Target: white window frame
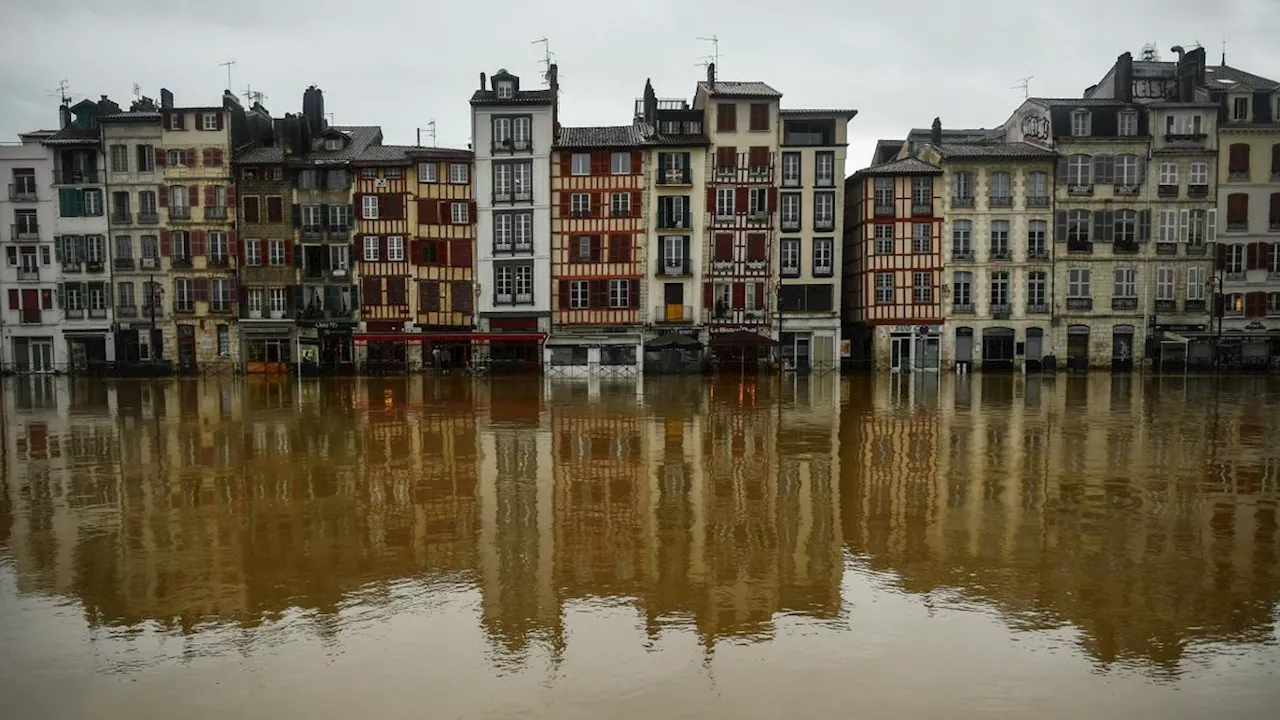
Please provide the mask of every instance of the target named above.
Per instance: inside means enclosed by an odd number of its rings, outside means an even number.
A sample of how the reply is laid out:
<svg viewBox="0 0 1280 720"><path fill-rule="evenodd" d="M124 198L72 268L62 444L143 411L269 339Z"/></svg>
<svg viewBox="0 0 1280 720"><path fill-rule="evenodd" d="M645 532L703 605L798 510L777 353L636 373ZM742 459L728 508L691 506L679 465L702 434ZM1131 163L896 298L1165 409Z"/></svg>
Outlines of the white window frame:
<svg viewBox="0 0 1280 720"><path fill-rule="evenodd" d="M1241 273L1245 272L1245 252L1246 246L1242 244L1232 244L1227 246L1225 265L1225 271L1229 273Z"/></svg>
<svg viewBox="0 0 1280 720"><path fill-rule="evenodd" d="M834 163L834 154L829 152L820 152L815 155L815 185L822 187L834 185L835 178Z"/></svg>
<svg viewBox="0 0 1280 720"><path fill-rule="evenodd" d="M495 304L512 304L514 297L514 267L510 265L497 265L494 270Z"/></svg>
<svg viewBox="0 0 1280 720"><path fill-rule="evenodd" d="M517 302L528 303L533 303L533 268L532 264L516 265L515 280L515 296Z"/></svg>
<svg viewBox="0 0 1280 720"><path fill-rule="evenodd" d="M1137 272L1135 268L1129 267L1119 267L1114 269L1113 297L1123 299L1135 299L1137 296Z"/></svg>
<svg viewBox="0 0 1280 720"><path fill-rule="evenodd" d="M380 238L377 236L365 236L364 241L362 259L366 262L375 262L379 261L380 255Z"/></svg>
<svg viewBox="0 0 1280 720"><path fill-rule="evenodd" d="M1158 211L1157 236L1159 243L1173 243L1177 242L1179 235L1179 213L1177 209L1171 208L1163 208Z"/></svg>
<svg viewBox="0 0 1280 720"><path fill-rule="evenodd" d="M434 162L418 162L418 179L419 183L427 183L434 184L438 182L438 165Z"/></svg>
<svg viewBox="0 0 1280 720"><path fill-rule="evenodd" d="M528 148L531 142L531 131L532 119L527 116L516 116L513 122L513 140L514 144L517 149L524 149Z"/></svg>
<svg viewBox="0 0 1280 720"><path fill-rule="evenodd" d="M284 313L286 309L286 301L285 288L281 287L270 287L268 290L268 308L272 315L279 313Z"/></svg>
<svg viewBox="0 0 1280 720"><path fill-rule="evenodd" d="M1071 127L1071 135L1074 137L1087 137L1091 135L1091 112L1081 109L1072 110L1070 117Z"/></svg>
<svg viewBox="0 0 1280 720"><path fill-rule="evenodd" d="M1179 184L1178 175L1178 167L1176 163L1170 162L1163 162L1159 168L1159 174L1158 185L1170 185L1175 186Z"/></svg>
<svg viewBox="0 0 1280 720"><path fill-rule="evenodd" d="M591 208L590 200L591 196L587 193L573 193L571 196L571 216L585 216L590 214Z"/></svg>
<svg viewBox="0 0 1280 720"><path fill-rule="evenodd" d="M348 206L339 204L330 204L328 207L328 224L330 228L350 228L350 219L348 216Z"/></svg>
<svg viewBox="0 0 1280 720"><path fill-rule="evenodd" d="M1208 185L1208 163L1202 162L1192 162L1189 167L1188 180L1188 185Z"/></svg>
<svg viewBox="0 0 1280 720"><path fill-rule="evenodd" d="M631 174L631 153L627 152L613 152L611 155L611 175L627 175Z"/></svg>
<svg viewBox="0 0 1280 720"><path fill-rule="evenodd" d="M505 80L495 83L495 96L499 99L512 99L514 96L514 82Z"/></svg>
<svg viewBox="0 0 1280 720"><path fill-rule="evenodd" d="M589 308L589 281L585 280L571 280L569 284L570 292L569 309L585 309Z"/></svg>
<svg viewBox="0 0 1280 720"><path fill-rule="evenodd" d="M1174 268L1170 267L1158 267L1156 274L1156 301L1174 301L1175 273Z"/></svg>
<svg viewBox="0 0 1280 720"><path fill-rule="evenodd" d="M451 163L449 169L450 184L466 184L470 182L469 173L469 166L464 163Z"/></svg>
<svg viewBox="0 0 1280 720"><path fill-rule="evenodd" d="M495 117L493 120L493 144L498 148L506 147L513 144L513 135L512 130L513 118L507 117Z"/></svg>
<svg viewBox="0 0 1280 720"><path fill-rule="evenodd" d="M571 176L586 176L591 174L591 157L589 153L573 153L571 156Z"/></svg>
<svg viewBox="0 0 1280 720"><path fill-rule="evenodd" d="M394 235L387 237L387 260L391 262L403 262L405 259L405 249L403 236Z"/></svg>
<svg viewBox="0 0 1280 720"><path fill-rule="evenodd" d="M202 129L205 131L210 131L217 130L217 113L201 113L202 121Z"/></svg>
<svg viewBox="0 0 1280 720"><path fill-rule="evenodd" d="M136 303L134 293L134 286L133 282L126 281L118 283L118 307L125 308L136 308Z"/></svg>
<svg viewBox="0 0 1280 720"><path fill-rule="evenodd" d="M990 302L993 305L1010 305L1010 277L1008 271L996 271L991 273L989 286Z"/></svg>
<svg viewBox="0 0 1280 720"><path fill-rule="evenodd" d="M453 202L451 205L451 221L455 224L469 224L469 210L467 202Z"/></svg>
<svg viewBox="0 0 1280 720"><path fill-rule="evenodd" d="M893 304L894 300L894 274L891 272L877 272L874 279L875 285L875 305Z"/></svg>
<svg viewBox="0 0 1280 720"><path fill-rule="evenodd" d="M129 170L129 149L127 145L121 144L113 144L110 149L110 164L111 172L116 173L127 173Z"/></svg>
<svg viewBox="0 0 1280 720"><path fill-rule="evenodd" d="M1091 298L1091 269L1086 267L1075 267L1068 269L1068 281L1067 298Z"/></svg>
<svg viewBox="0 0 1280 720"><path fill-rule="evenodd" d="M1093 160L1091 156L1080 154L1073 154L1068 159L1068 185L1088 185L1092 184L1092 176Z"/></svg>
<svg viewBox="0 0 1280 720"><path fill-rule="evenodd" d="M873 197L874 205L878 207L883 206L895 207L896 194L894 184L894 179L891 177L876 177L874 181L873 191L874 193Z"/></svg>
<svg viewBox="0 0 1280 720"><path fill-rule="evenodd" d="M1137 136L1137 113L1125 111L1118 114L1118 136Z"/></svg>
<svg viewBox="0 0 1280 720"><path fill-rule="evenodd" d="M796 152L787 152L783 153L782 172L782 183L786 186L798 186L802 184L802 162L800 153Z"/></svg>
<svg viewBox="0 0 1280 720"><path fill-rule="evenodd" d="M321 206L317 204L305 204L300 206L301 210L301 221L304 228L320 228L323 224Z"/></svg>
<svg viewBox="0 0 1280 720"><path fill-rule="evenodd" d="M1115 171L1114 176L1116 185L1138 185L1140 176L1139 161L1137 156L1130 154L1122 154L1115 156Z"/></svg>
<svg viewBox="0 0 1280 720"><path fill-rule="evenodd" d="M494 213L494 233L493 238L494 250L508 252L514 249L514 239L515 217L513 213Z"/></svg>
<svg viewBox="0 0 1280 720"><path fill-rule="evenodd" d="M799 275L801 270L801 247L802 243L800 238L783 238L780 243L780 272L785 275Z"/></svg>
<svg viewBox="0 0 1280 720"><path fill-rule="evenodd" d="M244 239L245 253L245 263L249 266L259 266L262 264L261 259L261 240L256 238Z"/></svg>
<svg viewBox="0 0 1280 720"><path fill-rule="evenodd" d="M175 289L174 306L175 310L189 311L194 309L194 297L192 281L190 278L177 278L175 281Z"/></svg>
<svg viewBox="0 0 1280 720"><path fill-rule="evenodd" d="M715 213L716 217L722 218L733 217L735 209L735 188L731 187L717 187L716 192L716 202Z"/></svg>
<svg viewBox="0 0 1280 720"><path fill-rule="evenodd" d="M389 167L385 169L385 178L390 179L402 179L404 175L404 171L403 168L397 167Z"/></svg>
<svg viewBox="0 0 1280 720"><path fill-rule="evenodd" d="M522 212L515 215L514 238L514 246L516 251L525 250L531 250L533 245L532 224L532 212Z"/></svg>
<svg viewBox="0 0 1280 720"><path fill-rule="evenodd" d="M255 313L261 315L264 305L264 294L261 288L251 288L246 293L246 304L251 315Z"/></svg>
<svg viewBox="0 0 1280 720"><path fill-rule="evenodd" d="M330 270L345 270L349 269L349 246L342 243L334 243L329 245L329 262Z"/></svg>
<svg viewBox="0 0 1280 720"><path fill-rule="evenodd" d="M1047 305L1047 273L1043 271L1032 271L1028 273L1027 290L1028 304L1033 305Z"/></svg>
<svg viewBox="0 0 1280 720"><path fill-rule="evenodd" d="M630 308L630 281L627 279L616 279L609 279L609 307L617 309Z"/></svg>
<svg viewBox="0 0 1280 720"><path fill-rule="evenodd" d="M932 303L934 294L932 272L926 271L915 271L912 276L912 298L913 304L925 304Z"/></svg>
<svg viewBox="0 0 1280 720"><path fill-rule="evenodd" d="M969 271L958 271L953 274L952 287L952 305L972 305L973 301L973 273Z"/></svg>
<svg viewBox="0 0 1280 720"><path fill-rule="evenodd" d="M825 277L834 273L833 263L834 247L834 240L830 238L814 238L812 252L813 260L812 275Z"/></svg>
<svg viewBox="0 0 1280 720"><path fill-rule="evenodd" d="M1195 265L1188 268L1187 273L1187 279L1186 296L1187 300L1204 300L1206 291L1206 271L1203 266Z"/></svg>
<svg viewBox="0 0 1280 720"><path fill-rule="evenodd" d="M873 235L874 243L874 254L879 256L892 255L894 251L894 225L887 223L878 223L874 225ZM885 245L882 243L887 243L887 249L884 249ZM888 232L882 234L882 229Z"/></svg>
<svg viewBox="0 0 1280 720"><path fill-rule="evenodd" d="M1038 198L1048 198L1048 190L1049 174L1041 171L1033 171L1028 174L1027 179L1027 193L1029 197Z"/></svg>
<svg viewBox="0 0 1280 720"><path fill-rule="evenodd" d="M830 192L814 193L814 226L820 228L829 228L834 229L835 221L835 215L834 211L835 199L834 193Z"/></svg>
<svg viewBox="0 0 1280 720"><path fill-rule="evenodd" d="M933 241L932 234L932 223L926 222L915 222L912 227L912 254L927 254L933 252L932 245ZM922 228L926 230L923 234L921 231Z"/></svg>
<svg viewBox="0 0 1280 720"><path fill-rule="evenodd" d="M174 167L186 167L186 151L183 149L168 149L166 153L167 166Z"/></svg>
<svg viewBox="0 0 1280 720"><path fill-rule="evenodd" d="M285 243L284 239L274 238L268 240L268 264L271 266L284 266L286 258L285 249Z"/></svg>
<svg viewBox="0 0 1280 720"><path fill-rule="evenodd" d="M362 219L369 220L374 220L378 219L378 195L364 195L362 198Z"/></svg>
<svg viewBox="0 0 1280 720"><path fill-rule="evenodd" d="M781 204L780 218L782 226L787 227L799 227L801 220L800 216L801 196L799 193L785 193L781 195ZM732 195L732 189L728 190Z"/></svg>
<svg viewBox="0 0 1280 720"><path fill-rule="evenodd" d="M610 198L610 208L612 217L625 217L631 214L631 192L613 192Z"/></svg>

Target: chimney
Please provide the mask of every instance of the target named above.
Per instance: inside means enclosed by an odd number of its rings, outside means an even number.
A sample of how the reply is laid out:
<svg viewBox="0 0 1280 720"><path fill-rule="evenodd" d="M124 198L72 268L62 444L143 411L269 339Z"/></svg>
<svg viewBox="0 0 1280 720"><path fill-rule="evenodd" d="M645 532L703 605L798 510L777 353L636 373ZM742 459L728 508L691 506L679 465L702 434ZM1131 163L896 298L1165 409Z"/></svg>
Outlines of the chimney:
<svg viewBox="0 0 1280 720"><path fill-rule="evenodd" d="M932 144L939 147L942 143L942 125L939 117L936 116L932 124L930 137Z"/></svg>
<svg viewBox="0 0 1280 720"><path fill-rule="evenodd" d="M647 78L643 94L643 119L647 123L656 125L656 113L657 105L656 94L651 84L651 79Z"/></svg>
<svg viewBox="0 0 1280 720"><path fill-rule="evenodd" d="M71 122L71 113L68 106L65 104L59 105L60 128L66 128Z"/></svg>
<svg viewBox="0 0 1280 720"><path fill-rule="evenodd" d="M558 104L559 96L558 73L558 66L554 63L550 63L547 71L546 76L553 98L552 112L553 128L553 137L558 137L558 132L560 127L558 121Z"/></svg>
<svg viewBox="0 0 1280 720"><path fill-rule="evenodd" d="M1176 45L1171 48L1171 52L1175 52L1178 56L1178 62L1182 61L1186 53L1185 49L1181 45Z"/></svg>
<svg viewBox="0 0 1280 720"><path fill-rule="evenodd" d="M162 88L160 93L161 109L166 110L171 110L174 106L174 97L171 91L164 88Z"/></svg>
<svg viewBox="0 0 1280 720"><path fill-rule="evenodd" d="M715 63L707 63L707 83L710 88L714 88L716 80L716 70Z"/></svg>
<svg viewBox="0 0 1280 720"><path fill-rule="evenodd" d="M486 88L486 80L487 80L485 72L480 72L480 90L485 92Z"/></svg>
<svg viewBox="0 0 1280 720"><path fill-rule="evenodd" d="M1117 57L1114 79L1113 97L1128 104L1133 101L1133 59L1131 53L1126 52Z"/></svg>

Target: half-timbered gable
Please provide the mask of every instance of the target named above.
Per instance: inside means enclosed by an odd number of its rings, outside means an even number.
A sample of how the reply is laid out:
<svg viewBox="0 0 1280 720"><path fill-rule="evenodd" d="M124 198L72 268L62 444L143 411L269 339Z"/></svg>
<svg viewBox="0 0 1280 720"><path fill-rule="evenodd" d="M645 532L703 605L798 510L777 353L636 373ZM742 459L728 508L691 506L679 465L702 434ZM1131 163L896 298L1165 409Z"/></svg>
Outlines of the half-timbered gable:
<svg viewBox="0 0 1280 720"><path fill-rule="evenodd" d="M409 209L413 222L415 239L410 249L410 263L413 268L415 315L417 326L424 331L471 331L474 315L475 207L470 179L473 168L472 152L464 150L415 148L408 151L413 164L410 169L412 202Z"/></svg>

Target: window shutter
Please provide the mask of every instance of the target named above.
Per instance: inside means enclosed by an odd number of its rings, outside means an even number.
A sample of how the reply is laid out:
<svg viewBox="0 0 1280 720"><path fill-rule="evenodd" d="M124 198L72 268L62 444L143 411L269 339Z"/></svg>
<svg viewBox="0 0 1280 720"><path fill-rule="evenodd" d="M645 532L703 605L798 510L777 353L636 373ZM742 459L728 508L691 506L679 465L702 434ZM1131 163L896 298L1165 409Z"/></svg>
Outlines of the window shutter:
<svg viewBox="0 0 1280 720"><path fill-rule="evenodd" d="M208 166L212 166L212 148L203 148L201 151L201 161L203 165Z"/></svg>
<svg viewBox="0 0 1280 720"><path fill-rule="evenodd" d="M227 237L228 253L230 257L237 257L239 254L238 250L239 250L236 230L227 231Z"/></svg>
<svg viewBox="0 0 1280 720"><path fill-rule="evenodd" d="M53 292L47 289L42 289L41 294L41 309L48 310L53 308ZM57 287L57 303L60 308L64 306L65 290L65 285L59 284Z"/></svg>
<svg viewBox="0 0 1280 720"><path fill-rule="evenodd" d="M436 201L421 199L417 201L418 223L428 225L437 224L437 218L438 214Z"/></svg>
<svg viewBox="0 0 1280 720"><path fill-rule="evenodd" d="M61 264L63 260L63 246L64 238L61 236L54 236L54 258L56 263Z"/></svg>
<svg viewBox="0 0 1280 720"><path fill-rule="evenodd" d="M234 210L237 206L237 197L234 184L229 184L225 186L226 190L225 195L226 195L225 206ZM234 216L230 219L234 220Z"/></svg>
<svg viewBox="0 0 1280 720"><path fill-rule="evenodd" d="M1214 317L1222 317L1225 313L1225 297L1219 292L1214 295L1213 312Z"/></svg>
<svg viewBox="0 0 1280 720"><path fill-rule="evenodd" d="M1181 209L1178 214L1178 221L1175 238L1177 242L1187 243L1189 238L1190 212L1188 209Z"/></svg>
<svg viewBox="0 0 1280 720"><path fill-rule="evenodd" d="M769 187L767 191L767 211L771 213L776 212L777 200L777 188L773 187Z"/></svg>
<svg viewBox="0 0 1280 720"><path fill-rule="evenodd" d="M716 208L716 201L717 189L714 185L710 185L707 187L706 210L707 213L714 213Z"/></svg>
<svg viewBox="0 0 1280 720"><path fill-rule="evenodd" d="M386 196L387 219L404 219L405 215L404 197L400 194L392 194Z"/></svg>
<svg viewBox="0 0 1280 720"><path fill-rule="evenodd" d="M207 207L214 207L216 204L216 186L210 185L206 185L204 188L204 205Z"/></svg>
<svg viewBox="0 0 1280 720"><path fill-rule="evenodd" d="M571 192L561 190L560 193L560 218L569 218L571 213Z"/></svg>
<svg viewBox="0 0 1280 720"><path fill-rule="evenodd" d="M1098 242L1106 242L1106 232L1108 228L1107 217L1108 212L1099 210L1093 212L1094 228L1094 239Z"/></svg>
<svg viewBox="0 0 1280 720"><path fill-rule="evenodd" d="M738 186L735 190L735 214L746 214L749 206L749 188L745 186Z"/></svg>
<svg viewBox="0 0 1280 720"><path fill-rule="evenodd" d="M451 243L451 264L455 267L470 268L473 264L472 241L463 239L455 240Z"/></svg>
<svg viewBox="0 0 1280 720"><path fill-rule="evenodd" d="M690 244L691 240L689 236L683 236L681 239L682 252L681 257L683 261L687 263L690 262Z"/></svg>
<svg viewBox="0 0 1280 720"><path fill-rule="evenodd" d="M188 197L188 205L193 208L199 206L199 186L195 185L192 185L187 187Z"/></svg>
<svg viewBox="0 0 1280 720"><path fill-rule="evenodd" d="M302 225L301 205L297 203L293 203L291 206L291 225L295 228L300 228Z"/></svg>
<svg viewBox="0 0 1280 720"><path fill-rule="evenodd" d="M477 217L477 204L475 200L467 200L468 210L468 220L467 224L475 224Z"/></svg>
<svg viewBox="0 0 1280 720"><path fill-rule="evenodd" d="M767 306L767 299L765 295L765 284L762 282L756 282L754 291L755 295L755 304L757 309L765 309Z"/></svg>
<svg viewBox="0 0 1280 720"><path fill-rule="evenodd" d="M590 246L590 263L599 263L601 260L601 237L597 235L590 236L589 242Z"/></svg>
<svg viewBox="0 0 1280 720"><path fill-rule="evenodd" d="M8 289L8 306L10 310L19 310L20 296L19 290L15 289Z"/></svg>
<svg viewBox="0 0 1280 720"><path fill-rule="evenodd" d="M185 151L185 164L189 167L198 167L196 160L196 156L194 148L187 148Z"/></svg>
<svg viewBox="0 0 1280 720"><path fill-rule="evenodd" d="M418 300L419 308L419 312L428 312L432 310L430 306L430 295L428 285L429 281L423 280L418 282L419 296Z"/></svg>
<svg viewBox="0 0 1280 720"><path fill-rule="evenodd" d="M1141 210L1138 214L1138 237L1139 241L1149 241L1151 238L1151 210Z"/></svg>
<svg viewBox="0 0 1280 720"><path fill-rule="evenodd" d="M766 236L762 233L754 233L748 236L748 260L766 260Z"/></svg>
<svg viewBox="0 0 1280 720"><path fill-rule="evenodd" d="M158 147L154 149L154 165L157 167L162 168L166 166L167 160L166 150Z"/></svg>
<svg viewBox="0 0 1280 720"><path fill-rule="evenodd" d="M736 282L732 284L732 307L735 309L744 309L745 305L746 283L742 282Z"/></svg>
<svg viewBox="0 0 1280 720"><path fill-rule="evenodd" d="M558 305L559 309L564 310L570 309L570 281L566 280L560 280L558 284Z"/></svg>
<svg viewBox="0 0 1280 720"><path fill-rule="evenodd" d="M158 202L158 206L163 208L168 206L169 195L168 188L163 185L159 185L156 189L157 198Z"/></svg>
<svg viewBox="0 0 1280 720"><path fill-rule="evenodd" d="M1205 231L1205 239L1206 243L1215 243L1217 230L1216 221L1217 209L1210 209L1206 212Z"/></svg>
<svg viewBox="0 0 1280 720"><path fill-rule="evenodd" d="M628 298L629 300L628 307L635 309L640 307L640 283L638 278L630 278L628 281Z"/></svg>
<svg viewBox="0 0 1280 720"><path fill-rule="evenodd" d="M723 146L717 148L716 163L717 167L736 167L736 147L732 146Z"/></svg>
<svg viewBox="0 0 1280 720"><path fill-rule="evenodd" d="M1280 222L1280 193L1273 193L1270 195L1269 212L1269 223L1271 228L1275 229Z"/></svg>
<svg viewBox="0 0 1280 720"><path fill-rule="evenodd" d="M1234 171L1248 171L1249 167L1249 146L1246 144L1232 144L1229 150L1229 170Z"/></svg>
<svg viewBox="0 0 1280 720"><path fill-rule="evenodd" d="M560 159L560 173L561 177L569 177L572 173L572 154L566 152L561 154Z"/></svg>
<svg viewBox="0 0 1280 720"><path fill-rule="evenodd" d="M1056 180L1060 183L1066 183L1068 179L1068 158L1064 157L1058 157L1056 165Z"/></svg>
<svg viewBox="0 0 1280 720"><path fill-rule="evenodd" d="M703 283L704 293L704 299L703 297L704 308L711 309L714 303L714 286L710 283Z"/></svg>
<svg viewBox="0 0 1280 720"><path fill-rule="evenodd" d="M201 256L207 254L207 238L206 231L199 229L191 231L191 251L193 256Z"/></svg>
<svg viewBox="0 0 1280 720"><path fill-rule="evenodd" d="M1233 193L1228 196L1227 210L1228 214L1228 223L1237 222L1247 222L1248 212L1248 195L1244 193Z"/></svg>
<svg viewBox="0 0 1280 720"><path fill-rule="evenodd" d="M182 112L178 112L174 114L176 121L176 125L177 129L181 130L185 130L185 119L186 113Z"/></svg>
<svg viewBox="0 0 1280 720"><path fill-rule="evenodd" d="M160 251L162 257L169 257L172 251L171 232L168 230L161 230L160 237Z"/></svg>
<svg viewBox="0 0 1280 720"><path fill-rule="evenodd" d="M1273 144L1271 151L1271 172L1273 176L1280 174L1280 143Z"/></svg>
<svg viewBox="0 0 1280 720"><path fill-rule="evenodd" d="M292 266L296 267L300 266L301 255L297 255L296 259L300 262L295 265L295 259L294 244L292 238L286 238L283 242L284 246L285 262L285 266Z"/></svg>
<svg viewBox="0 0 1280 720"><path fill-rule="evenodd" d="M220 111L216 115L216 129L220 130L224 129L224 113Z"/></svg>
<svg viewBox="0 0 1280 720"><path fill-rule="evenodd" d="M589 307L594 308L607 308L609 299L608 290L608 280L590 280L588 284L589 296Z"/></svg>
<svg viewBox="0 0 1280 720"><path fill-rule="evenodd" d="M197 302L208 302L209 298L209 278L201 276L194 279L194 300Z"/></svg>
<svg viewBox="0 0 1280 720"><path fill-rule="evenodd" d="M1222 270L1226 268L1227 246L1223 244L1220 244L1215 246L1215 270Z"/></svg>
<svg viewBox="0 0 1280 720"><path fill-rule="evenodd" d="M1096 184L1108 184L1113 182L1114 168L1114 156L1108 155L1098 155L1093 158L1094 163L1094 180Z"/></svg>

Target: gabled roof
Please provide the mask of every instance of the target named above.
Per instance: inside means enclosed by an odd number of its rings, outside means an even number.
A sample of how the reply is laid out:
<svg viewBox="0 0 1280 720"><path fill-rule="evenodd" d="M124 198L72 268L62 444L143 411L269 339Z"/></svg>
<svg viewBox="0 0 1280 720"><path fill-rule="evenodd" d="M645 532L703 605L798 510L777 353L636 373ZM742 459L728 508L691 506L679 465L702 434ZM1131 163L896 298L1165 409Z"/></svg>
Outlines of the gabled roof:
<svg viewBox="0 0 1280 720"><path fill-rule="evenodd" d="M340 162L357 160L366 148L377 143L381 142L382 135L381 126L331 126L326 130L336 130L351 139L341 150L326 150L324 133L312 140L312 145L307 157L307 161L318 162Z"/></svg>
<svg viewBox="0 0 1280 720"><path fill-rule="evenodd" d="M697 87L712 96L761 97L781 97L781 93L764 82L754 81L727 81L717 80L713 83L702 81L698 82Z"/></svg>
<svg viewBox="0 0 1280 720"><path fill-rule="evenodd" d="M354 164L403 164L407 165L411 163L407 152L415 146L385 145L368 145L356 156L351 159Z"/></svg>
<svg viewBox="0 0 1280 720"><path fill-rule="evenodd" d="M498 98L496 92L492 90L476 90L471 99L471 105L514 105L553 104L555 97L554 91L548 89L530 91L522 90L515 91L512 98Z"/></svg>
<svg viewBox="0 0 1280 720"><path fill-rule="evenodd" d="M284 162L284 148L276 146L252 147L246 150L236 153L233 162L237 164L276 164Z"/></svg>
<svg viewBox="0 0 1280 720"><path fill-rule="evenodd" d="M1280 83L1225 65L1206 67L1205 79L1207 86L1212 89L1228 91L1242 87L1251 91L1272 91L1280 89Z"/></svg>
<svg viewBox="0 0 1280 720"><path fill-rule="evenodd" d="M822 117L841 116L850 119L856 116L858 111L854 109L832 109L806 108L792 109L784 108L779 110L780 116L791 117Z"/></svg>
<svg viewBox="0 0 1280 720"><path fill-rule="evenodd" d="M899 160L893 160L856 171L855 176L921 175L942 175L942 170L936 166L914 158L907 158Z"/></svg>
<svg viewBox="0 0 1280 720"><path fill-rule="evenodd" d="M1077 107L1081 108L1096 107L1121 107L1134 106L1136 103L1128 103L1118 99L1110 98L1050 98L1036 97L1029 100L1047 107Z"/></svg>
<svg viewBox="0 0 1280 720"><path fill-rule="evenodd" d="M641 135L645 138L649 146L658 147L668 146L673 147L705 146L710 144L709 139L703 134L666 134L658 132L654 126L648 123L637 121L636 126Z"/></svg>
<svg viewBox="0 0 1280 720"><path fill-rule="evenodd" d="M416 160L429 160L433 159L444 160L463 160L469 162L474 159L474 152L468 149L425 147L414 146L407 149L407 155Z"/></svg>
<svg viewBox="0 0 1280 720"><path fill-rule="evenodd" d="M639 147L648 144L640 128L633 125L619 126L573 127L561 127L554 147L561 148Z"/></svg>
<svg viewBox="0 0 1280 720"><path fill-rule="evenodd" d="M1050 158L1058 155L1054 151L1023 142L976 144L958 144L945 142L940 146L934 146L944 158Z"/></svg>
<svg viewBox="0 0 1280 720"><path fill-rule="evenodd" d="M162 118L162 114L157 111L133 111L127 112L109 114L100 118L100 122L157 122Z"/></svg>
<svg viewBox="0 0 1280 720"><path fill-rule="evenodd" d="M100 142L101 136L100 129L96 127L87 128L71 123L59 130L54 134L42 141L48 145L77 145L94 144Z"/></svg>

